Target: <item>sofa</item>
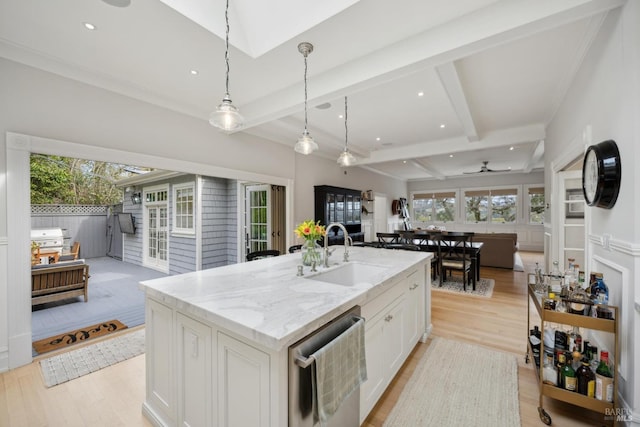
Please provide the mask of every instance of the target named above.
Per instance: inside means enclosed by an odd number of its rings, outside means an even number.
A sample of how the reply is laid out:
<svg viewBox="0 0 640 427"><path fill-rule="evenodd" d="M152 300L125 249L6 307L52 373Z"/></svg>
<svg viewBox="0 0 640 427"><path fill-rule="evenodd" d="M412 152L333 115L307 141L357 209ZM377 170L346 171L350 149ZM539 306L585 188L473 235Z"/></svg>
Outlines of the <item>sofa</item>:
<svg viewBox="0 0 640 427"><path fill-rule="evenodd" d="M473 242L482 242L483 244L481 251L480 262L480 266L491 267L495 267L513 269L514 265L514 255L517 250L517 233L475 233L473 237Z"/></svg>
<svg viewBox="0 0 640 427"><path fill-rule="evenodd" d="M89 265L82 260L60 262L55 264L45 265L41 264L32 266L32 305L36 305L77 296L83 296L86 303L88 300L88 291Z"/></svg>

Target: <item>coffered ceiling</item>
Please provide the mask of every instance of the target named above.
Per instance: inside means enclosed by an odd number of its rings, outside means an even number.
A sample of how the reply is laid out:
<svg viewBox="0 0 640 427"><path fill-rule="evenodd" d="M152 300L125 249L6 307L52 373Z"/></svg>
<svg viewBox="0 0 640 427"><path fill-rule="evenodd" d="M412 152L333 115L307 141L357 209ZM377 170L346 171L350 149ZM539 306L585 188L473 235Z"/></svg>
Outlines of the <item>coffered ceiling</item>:
<svg viewBox="0 0 640 427"><path fill-rule="evenodd" d="M479 170L485 160L490 169L529 172L543 167L545 128L554 115L607 13L623 4L625 0L326 0L230 0L230 94L246 121L242 131L293 147L304 127L303 58L296 46L304 40L315 46L308 58L309 131L321 148L312 155L335 159L343 149L345 140L344 97L348 96L348 141L360 167L405 180L444 179ZM223 97L225 77L224 0L36 0L4 1L0 2L0 56L206 120ZM93 31L85 29L84 22L96 25Z"/></svg>

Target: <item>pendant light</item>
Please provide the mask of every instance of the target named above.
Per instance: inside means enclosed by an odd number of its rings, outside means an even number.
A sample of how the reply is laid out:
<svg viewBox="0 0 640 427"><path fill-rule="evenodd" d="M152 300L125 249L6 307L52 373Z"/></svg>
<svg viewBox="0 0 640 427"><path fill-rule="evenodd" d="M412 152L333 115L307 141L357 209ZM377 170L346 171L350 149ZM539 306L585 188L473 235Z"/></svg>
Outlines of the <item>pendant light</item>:
<svg viewBox="0 0 640 427"><path fill-rule="evenodd" d="M317 143L313 139L309 133L307 127L307 57L313 50L313 45L307 42L303 42L298 45L298 50L304 57L304 122L305 122L303 134L298 140L294 148L296 152L307 155L319 148Z"/></svg>
<svg viewBox="0 0 640 427"><path fill-rule="evenodd" d="M226 73L226 89L225 94L221 103L214 112L212 112L209 118L209 124L226 131L232 131L240 128L243 124L243 119L238 110L232 103L229 93L229 21L228 16L229 0L227 0L226 3L225 15L226 29L225 53Z"/></svg>
<svg viewBox="0 0 640 427"><path fill-rule="evenodd" d="M345 95L345 111L344 115L345 123L345 144L344 151L340 155L337 160L338 165L342 167L346 167L351 166L356 163L356 159L354 155L348 151L348 139L347 116L347 98Z"/></svg>

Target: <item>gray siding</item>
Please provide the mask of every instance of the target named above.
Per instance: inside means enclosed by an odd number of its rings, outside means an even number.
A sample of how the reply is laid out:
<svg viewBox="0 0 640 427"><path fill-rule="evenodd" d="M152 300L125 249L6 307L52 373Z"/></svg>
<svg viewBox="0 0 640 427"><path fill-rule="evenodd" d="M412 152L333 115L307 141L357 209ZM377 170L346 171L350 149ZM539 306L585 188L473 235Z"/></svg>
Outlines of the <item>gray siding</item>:
<svg viewBox="0 0 640 427"><path fill-rule="evenodd" d="M201 220L202 246L202 268L206 269L236 263L236 201L236 181L212 177L203 177L201 181L202 187L200 191L201 199L195 202L201 206L202 218L196 220ZM150 186L169 184L168 204L169 212L169 248L168 253L170 274L179 274L196 270L196 237L172 234L173 224L173 185L193 182L197 179L193 174L160 181L145 185ZM136 205L132 204L129 195L125 195L123 212L132 212L136 219L137 230L135 235L125 235L123 256L124 260L135 264L142 265L143 233L142 212L142 204Z"/></svg>
<svg viewBox="0 0 640 427"><path fill-rule="evenodd" d="M206 269L236 263L235 256L229 257L229 246L235 247L235 228L233 233L229 233L230 225L235 224L235 199L235 181L219 178L203 177L202 196L202 268Z"/></svg>

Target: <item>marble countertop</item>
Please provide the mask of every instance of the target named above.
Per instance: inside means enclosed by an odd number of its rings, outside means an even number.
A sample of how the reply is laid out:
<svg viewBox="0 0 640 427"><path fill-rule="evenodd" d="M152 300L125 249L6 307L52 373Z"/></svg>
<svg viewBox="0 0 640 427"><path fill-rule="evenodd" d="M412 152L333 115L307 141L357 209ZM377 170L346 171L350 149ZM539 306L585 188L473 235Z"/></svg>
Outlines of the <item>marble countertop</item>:
<svg viewBox="0 0 640 427"><path fill-rule="evenodd" d="M424 262L431 257L431 253L363 247L349 247L349 262L387 267L375 270L368 283L357 283L352 286L344 286L311 279L314 275L343 267L343 246L332 246L336 249L330 259L330 268L318 267L318 273L311 273L309 267L304 267L304 277L297 277L297 266L301 264L301 253L295 253L140 282L140 287L147 296L171 306L180 312L204 319L256 343L277 351L289 346L332 319L355 305L362 305L383 292L391 285L404 276L403 272L411 267Z"/></svg>

